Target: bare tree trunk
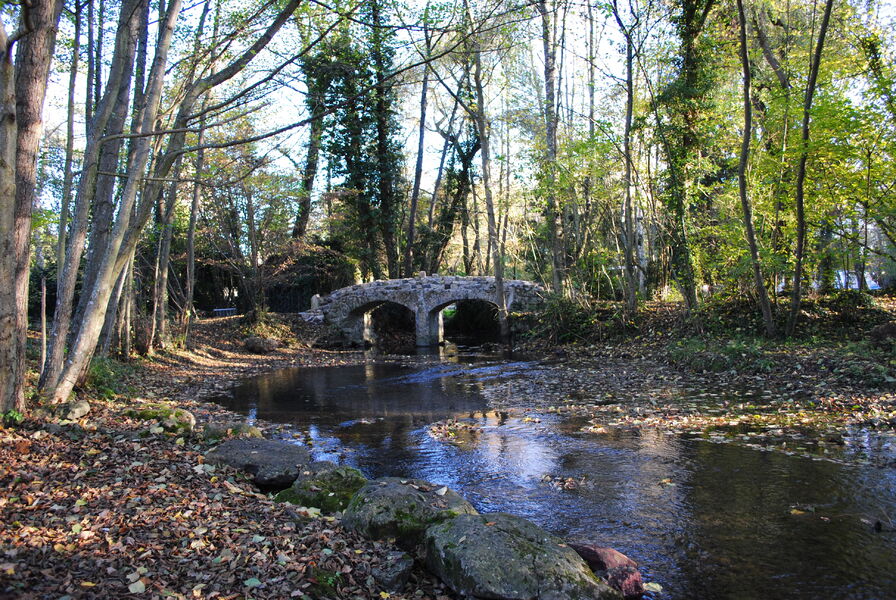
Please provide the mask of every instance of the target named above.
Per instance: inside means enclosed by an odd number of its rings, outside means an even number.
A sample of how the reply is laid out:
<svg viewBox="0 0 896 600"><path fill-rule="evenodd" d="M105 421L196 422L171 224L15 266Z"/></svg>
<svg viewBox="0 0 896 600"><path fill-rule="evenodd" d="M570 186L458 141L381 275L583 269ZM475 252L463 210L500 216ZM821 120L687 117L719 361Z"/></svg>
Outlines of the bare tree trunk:
<svg viewBox="0 0 896 600"><path fill-rule="evenodd" d="M0 270L0 281L4 282L0 297L0 412L24 409L25 357L27 334L27 309L30 257L31 217L35 194L37 155L42 128L42 112L62 2L55 1L22 5L21 28L8 39L4 28L0 25L0 154ZM15 66L12 59L12 46L19 38Z"/></svg>
<svg viewBox="0 0 896 600"><path fill-rule="evenodd" d="M170 254L173 231L173 225L177 196L177 189L182 162L179 157L174 167L172 181L169 186L163 219L160 224L161 228L156 261L156 277L153 296L153 317L152 332L149 347L157 346L164 349L170 345L168 329L168 279Z"/></svg>
<svg viewBox="0 0 896 600"><path fill-rule="evenodd" d="M73 183L74 126L75 106L75 93L80 55L81 17L81 5L76 2L74 7L75 13L74 43L72 51L72 62L69 77L69 89L67 103L66 142L62 193L57 241L57 270L65 261L65 247ZM41 362L41 370L44 370L45 356Z"/></svg>
<svg viewBox="0 0 896 600"><path fill-rule="evenodd" d="M555 6L548 6L547 0L539 0L536 7L541 17L544 56L545 102L543 109L545 123L546 145L546 158L545 167L547 183L546 197L547 201L546 216L552 255L552 283L555 293L564 294L565 260L558 222L558 214L556 190L557 148L557 126L558 122L556 104L557 95L556 88L556 36L554 20ZM483 150L488 142L483 139Z"/></svg>
<svg viewBox="0 0 896 600"><path fill-rule="evenodd" d="M634 251L635 241L632 194L633 184L632 180L633 168L631 141L634 95L634 45L631 28L625 26L623 22L615 1L612 6L615 20L626 41L626 101L623 146L623 157L625 162L623 218L624 263L625 281L626 310L630 313L635 313L637 306L637 285L635 277Z"/></svg>
<svg viewBox="0 0 896 600"><path fill-rule="evenodd" d="M481 144L481 174L487 212L489 244L491 251L495 278L499 325L502 341L506 344L510 344L510 332L504 285L502 248L498 238L497 223L491 183L490 128L487 115L483 81L482 80L481 49L477 45L474 51L474 83L476 98L475 110L472 116L476 124Z"/></svg>
<svg viewBox="0 0 896 600"><path fill-rule="evenodd" d="M755 289L762 313L767 335L771 338L777 334L776 327L762 273L757 242L753 224L751 204L748 196L747 181L747 172L752 134L752 119L751 74L747 41L747 23L742 0L737 0L737 5L740 24L740 56L743 74L744 127L738 173L739 191L743 217L753 270Z"/></svg>
<svg viewBox="0 0 896 600"><path fill-rule="evenodd" d="M145 0L126 0L122 4L116 39L116 47L105 93L96 107L96 111L90 124L72 218L71 231L66 248L66 262L59 267L57 282L57 295L50 346L46 367L41 377L40 386L42 390L54 387L62 370L66 347L72 323L72 305L79 266L87 234L90 211L97 179L102 137L114 110L120 87L131 72L141 16L139 8Z"/></svg>
<svg viewBox="0 0 896 600"><path fill-rule="evenodd" d="M11 45L2 21L0 21L0 237L0 280L7 283L0 287L0 413L24 409L24 369L25 355L19 348L18 314L19 303L14 286L8 284L15 281L18 262L15 250L16 218L16 179L15 174L17 126L16 116L15 71L11 53Z"/></svg>
<svg viewBox="0 0 896 600"><path fill-rule="evenodd" d="M421 87L420 116L418 135L418 143L413 187L410 201L409 218L404 260L404 276L410 276L413 268L413 248L415 239L416 217L422 174L427 106L429 75L429 69L428 64L424 64L423 78ZM424 23L424 34L426 41L428 58L430 51L429 33Z"/></svg>
<svg viewBox="0 0 896 600"><path fill-rule="evenodd" d="M809 149L811 110L824 43L832 10L833 0L826 0L825 6L816 46L812 58L809 75L805 91L803 113L800 155L797 174L796 191L797 242L795 253L795 264L790 312L788 319L786 332L788 336L792 336L795 330L800 311L801 299L802 270L807 227L806 223L804 201L804 187Z"/></svg>
<svg viewBox="0 0 896 600"><path fill-rule="evenodd" d="M201 199L201 181L204 165L204 152L202 148L204 137L204 126L200 123L197 143L200 148L197 152L194 170L195 183L193 187L191 207L187 235L186 299L184 305L184 310L186 314L184 336L184 343L187 348L191 347L190 342L191 327L195 317L195 309L193 305L195 282L195 232L199 206Z"/></svg>

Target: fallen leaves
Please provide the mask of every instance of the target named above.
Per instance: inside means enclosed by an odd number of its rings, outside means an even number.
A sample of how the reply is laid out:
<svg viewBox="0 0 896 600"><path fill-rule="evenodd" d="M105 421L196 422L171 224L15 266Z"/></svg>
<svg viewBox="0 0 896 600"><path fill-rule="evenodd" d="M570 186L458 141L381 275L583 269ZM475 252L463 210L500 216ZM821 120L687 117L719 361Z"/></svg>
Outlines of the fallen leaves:
<svg viewBox="0 0 896 600"><path fill-rule="evenodd" d="M96 402L91 416L94 431L73 423L62 425L29 421L16 430L3 429L0 438L0 594L25 599L61 596L107 598L131 596L193 598L315 598L323 595L317 582L324 572L334 574L327 592L336 598L380 598L380 590L371 573L395 548L386 543L367 541L342 531L336 519L322 517L319 510L278 504L256 490L242 473L207 465L200 459L205 448L186 435L181 446L172 435L140 437L145 424L120 418L120 405ZM441 585L419 573L415 577L425 599L444 596ZM40 439L28 455L17 454L15 441ZM415 597L392 593L394 600Z"/></svg>

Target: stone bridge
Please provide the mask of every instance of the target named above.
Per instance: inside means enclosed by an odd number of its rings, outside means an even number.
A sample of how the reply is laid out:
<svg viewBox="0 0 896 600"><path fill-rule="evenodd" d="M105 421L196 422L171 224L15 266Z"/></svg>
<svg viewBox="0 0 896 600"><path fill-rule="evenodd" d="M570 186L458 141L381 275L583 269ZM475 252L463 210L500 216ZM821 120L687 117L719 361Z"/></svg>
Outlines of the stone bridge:
<svg viewBox="0 0 896 600"><path fill-rule="evenodd" d="M323 315L324 322L334 326L349 342L362 344L372 338L370 312L379 306L389 302L404 306L415 314L417 346L435 346L443 341L442 309L456 302L466 300L478 300L497 305L495 277L427 276L422 273L414 278L383 280L355 285L337 290L326 296L313 299L312 309L319 309ZM519 280L504 280L505 294L508 311L517 312L527 312L538 308L543 301L543 288L535 283Z"/></svg>

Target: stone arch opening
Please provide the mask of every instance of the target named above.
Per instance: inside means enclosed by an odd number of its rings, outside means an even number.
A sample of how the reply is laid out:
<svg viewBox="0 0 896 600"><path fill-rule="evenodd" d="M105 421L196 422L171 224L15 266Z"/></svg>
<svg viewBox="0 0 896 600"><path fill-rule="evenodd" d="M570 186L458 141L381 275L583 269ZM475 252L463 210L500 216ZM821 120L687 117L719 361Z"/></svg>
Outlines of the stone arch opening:
<svg viewBox="0 0 896 600"><path fill-rule="evenodd" d="M493 301L477 298L464 298L440 305L433 310L438 313L441 320L441 332L440 341L449 341L465 345L477 344L500 341L500 330L497 305Z"/></svg>
<svg viewBox="0 0 896 600"><path fill-rule="evenodd" d="M346 321L350 328L357 330L352 336L355 340L362 341L364 346L372 346L388 351L393 351L415 345L416 316L413 310L401 303L389 300L376 300L367 302L352 309L348 314Z"/></svg>

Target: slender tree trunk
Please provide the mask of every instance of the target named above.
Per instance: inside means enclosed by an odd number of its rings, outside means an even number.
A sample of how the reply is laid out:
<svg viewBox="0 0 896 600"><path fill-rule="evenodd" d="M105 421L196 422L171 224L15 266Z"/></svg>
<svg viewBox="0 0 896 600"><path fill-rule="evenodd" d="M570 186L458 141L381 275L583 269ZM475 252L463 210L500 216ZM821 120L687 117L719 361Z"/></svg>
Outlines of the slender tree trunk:
<svg viewBox="0 0 896 600"><path fill-rule="evenodd" d="M201 199L201 182L204 166L204 152L202 148L204 137L204 121L199 126L199 132L197 138L197 145L201 148L197 151L194 169L195 182L193 187L191 207L187 235L186 298L184 305L184 310L186 314L184 337L184 343L187 348L191 347L190 339L192 324L195 318L195 308L193 304L195 284L195 232L199 206Z"/></svg>
<svg viewBox="0 0 896 600"><path fill-rule="evenodd" d="M81 20L81 5L75 2L74 44L72 51L72 62L69 77L69 89L67 103L66 140L62 194L58 229L56 258L57 270L65 261L65 247L73 184L74 127L75 107L75 94L80 54ZM41 370L43 370L45 358L41 362Z"/></svg>
<svg viewBox="0 0 896 600"><path fill-rule="evenodd" d="M613 7L613 14L620 31L625 38L626 52L626 97L623 148L623 158L625 163L624 174L623 239L626 309L630 313L634 313L637 308L637 286L635 274L634 247L636 243L633 213L632 188L633 165L631 137L634 97L634 45L631 29L624 24L615 1Z"/></svg>
<svg viewBox="0 0 896 600"><path fill-rule="evenodd" d="M167 348L170 344L168 329L168 281L170 254L173 231L173 226L177 195L177 189L182 161L178 158L173 171L173 177L167 193L167 200L162 221L156 262L157 274L154 287L153 300L153 321L150 348L154 345L162 349Z"/></svg>
<svg viewBox="0 0 896 600"><path fill-rule="evenodd" d="M88 223L97 179L102 137L114 110L120 87L131 72L141 14L139 8L145 0L125 0L121 8L115 51L105 94L97 105L95 113L90 124L72 217L71 230L66 247L66 261L59 269L57 280L57 294L50 348L48 354L46 367L41 377L40 386L42 390L54 387L62 370L66 347L72 323L72 305L77 277L88 229ZM96 65L94 75L98 76Z"/></svg>
<svg viewBox="0 0 896 600"><path fill-rule="evenodd" d="M502 341L506 344L510 344L510 331L504 286L503 267L503 258L498 236L497 225L491 180L490 129L486 109L486 103L482 75L481 52L478 42L473 54L474 62L474 83L476 98L476 105L473 117L476 124L481 145L481 174L487 212L489 243L494 271L499 324Z"/></svg>
<svg viewBox="0 0 896 600"><path fill-rule="evenodd" d="M557 112L556 73L556 47L554 18L555 6L548 6L547 0L539 0L536 7L541 17L544 58L545 100L543 111L546 140L545 172L547 184L546 195L547 204L545 213L552 256L552 284L555 293L564 294L565 260L561 236L558 224L558 213L556 189L557 149L557 127L558 123ZM483 139L483 150L488 143Z"/></svg>
<svg viewBox="0 0 896 600"><path fill-rule="evenodd" d="M747 41L747 26L746 17L742 0L737 0L737 6L740 23L740 56L743 74L744 127L738 172L739 192L746 235L749 247L754 278L754 284L767 335L771 338L777 334L776 327L762 273L757 241L753 225L752 210L748 195L747 178L752 129L751 71Z"/></svg>
<svg viewBox="0 0 896 600"><path fill-rule="evenodd" d="M811 61L809 75L805 91L802 122L800 155L797 174L796 193L797 240L795 254L795 264L790 312L788 319L786 332L788 336L792 336L795 330L800 311L801 301L801 292L804 251L807 231L805 214L804 187L809 149L810 133L811 110L824 43L832 10L833 0L827 0L825 6L816 46Z"/></svg>
<svg viewBox="0 0 896 600"><path fill-rule="evenodd" d="M410 276L413 268L413 261L417 210L422 174L425 133L425 124L427 112L428 79L429 75L428 65L424 65L424 74L421 89L420 112L420 119L418 135L418 144L414 180L410 202L408 228L404 260L404 276Z"/></svg>

